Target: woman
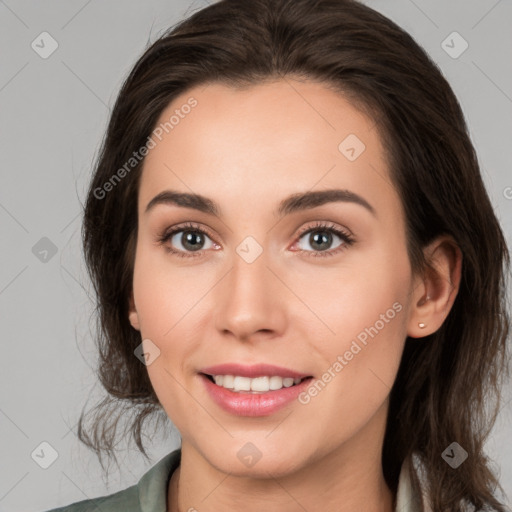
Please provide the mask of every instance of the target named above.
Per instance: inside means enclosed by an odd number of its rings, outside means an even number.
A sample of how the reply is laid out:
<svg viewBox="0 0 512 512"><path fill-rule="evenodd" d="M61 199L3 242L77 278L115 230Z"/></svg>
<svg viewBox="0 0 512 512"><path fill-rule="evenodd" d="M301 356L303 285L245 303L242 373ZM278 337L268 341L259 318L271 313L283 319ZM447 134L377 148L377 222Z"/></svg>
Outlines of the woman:
<svg viewBox="0 0 512 512"><path fill-rule="evenodd" d="M100 379L111 397L134 405L133 435L142 453L141 429L145 419L163 410L181 434L181 447L160 461L134 486L113 495L68 506L60 510L222 511L236 509L278 511L411 511L506 510L494 493L498 484L482 448L496 414L501 381L508 369L506 342L510 322L505 297L509 253L486 191L460 106L440 71L411 37L384 16L353 0L223 0L198 12L162 36L141 56L119 93L88 194L83 231L86 261L97 292L100 317ZM89 435L81 417L79 438L99 453L113 454L116 421L106 401Z"/></svg>

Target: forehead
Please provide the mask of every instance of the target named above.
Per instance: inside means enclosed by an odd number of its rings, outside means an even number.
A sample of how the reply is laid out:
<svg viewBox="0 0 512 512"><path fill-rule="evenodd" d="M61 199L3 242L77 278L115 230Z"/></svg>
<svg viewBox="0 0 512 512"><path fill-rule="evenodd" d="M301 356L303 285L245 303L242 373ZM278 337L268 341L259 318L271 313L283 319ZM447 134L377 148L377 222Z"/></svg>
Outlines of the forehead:
<svg viewBox="0 0 512 512"><path fill-rule="evenodd" d="M385 155L378 131L373 120L361 112L339 93L320 83L308 81L303 83L289 78L239 89L224 84L212 83L190 89L179 96L162 112L152 136L155 144L145 159L139 197L142 207L155 195L167 188L197 193L229 202L243 193L248 201L274 198L275 203L285 194L332 187L348 189L381 203L386 199L397 202L398 196L391 185Z"/></svg>

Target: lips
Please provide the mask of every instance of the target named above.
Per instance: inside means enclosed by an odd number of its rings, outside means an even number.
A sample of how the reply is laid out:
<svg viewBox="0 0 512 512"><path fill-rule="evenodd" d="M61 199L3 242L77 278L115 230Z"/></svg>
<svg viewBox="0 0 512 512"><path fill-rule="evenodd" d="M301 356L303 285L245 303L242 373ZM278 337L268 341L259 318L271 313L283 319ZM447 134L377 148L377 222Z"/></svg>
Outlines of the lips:
<svg viewBox="0 0 512 512"><path fill-rule="evenodd" d="M229 363L203 368L199 373L208 394L213 401L225 411L238 416L268 416L278 411L282 408L292 403L297 397L312 381L312 376L286 368L265 364L260 364L249 366ZM287 381L287 386L269 390L269 386L263 386L261 391L256 391L241 387L237 390L236 380L243 383L259 381L261 377L265 381ZM230 390L214 382L219 380L220 375L222 381L226 376L233 377L235 382L234 388Z"/></svg>
<svg viewBox="0 0 512 512"><path fill-rule="evenodd" d="M235 363L226 363L223 364L207 367L200 370L200 373L212 376L217 375L231 375L252 378L267 376L279 376L285 378L301 378L301 379L311 376L307 374L302 373L286 368L262 363L254 365L248 366Z"/></svg>

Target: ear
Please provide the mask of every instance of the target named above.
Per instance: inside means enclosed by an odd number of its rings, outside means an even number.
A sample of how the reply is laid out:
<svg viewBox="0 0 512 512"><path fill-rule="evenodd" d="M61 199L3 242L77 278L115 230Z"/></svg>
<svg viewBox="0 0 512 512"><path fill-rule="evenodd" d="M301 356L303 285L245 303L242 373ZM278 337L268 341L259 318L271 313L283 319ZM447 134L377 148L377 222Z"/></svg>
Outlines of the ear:
<svg viewBox="0 0 512 512"><path fill-rule="evenodd" d="M133 328L137 329L135 330L140 330L140 326L139 321L138 314L136 310L135 305L134 299L133 290L130 292L129 303L129 320Z"/></svg>
<svg viewBox="0 0 512 512"><path fill-rule="evenodd" d="M420 338L436 332L442 325L449 313L457 295L460 286L462 262L462 254L454 239L446 234L437 238L424 249L425 258L430 264L425 270L425 275L416 277L413 291L412 303L407 334L413 338Z"/></svg>

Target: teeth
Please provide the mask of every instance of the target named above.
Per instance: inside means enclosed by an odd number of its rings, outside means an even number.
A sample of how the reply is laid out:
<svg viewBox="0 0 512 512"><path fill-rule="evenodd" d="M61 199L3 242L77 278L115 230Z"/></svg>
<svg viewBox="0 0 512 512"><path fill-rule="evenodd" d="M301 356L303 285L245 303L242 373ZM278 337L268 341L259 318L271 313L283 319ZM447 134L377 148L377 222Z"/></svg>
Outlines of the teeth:
<svg viewBox="0 0 512 512"><path fill-rule="evenodd" d="M251 389L251 379L246 377L236 376L234 378L234 391L250 391Z"/></svg>
<svg viewBox="0 0 512 512"><path fill-rule="evenodd" d="M252 391L256 391L263 392L267 391L270 389L269 384L269 377L264 376L262 377L261 377L250 379L250 388Z"/></svg>
<svg viewBox="0 0 512 512"><path fill-rule="evenodd" d="M221 385L226 388L231 389L235 388L234 387L234 376L230 375L221 376L222 379L223 377L223 382L219 385Z"/></svg>
<svg viewBox="0 0 512 512"><path fill-rule="evenodd" d="M290 387L300 383L302 379L300 378L292 378L288 377L284 378L279 376L264 376L253 378L229 375L216 375L212 377L217 385L236 392L241 391L266 392L273 390L278 390L284 387Z"/></svg>

